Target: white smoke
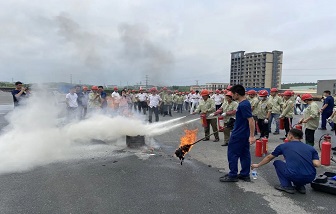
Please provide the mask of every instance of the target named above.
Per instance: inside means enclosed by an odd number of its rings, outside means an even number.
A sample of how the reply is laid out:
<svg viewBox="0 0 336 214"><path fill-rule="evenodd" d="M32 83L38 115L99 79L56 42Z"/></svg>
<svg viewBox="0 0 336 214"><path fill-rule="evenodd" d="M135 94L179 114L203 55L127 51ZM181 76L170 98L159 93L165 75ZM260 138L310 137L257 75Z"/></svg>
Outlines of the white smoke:
<svg viewBox="0 0 336 214"><path fill-rule="evenodd" d="M126 147L125 135L134 136L138 135L153 136L158 135L169 131L173 128L179 127L186 123L194 121L195 119L189 121L177 123L185 117L178 118L173 120L159 123L147 124L141 119L136 117L132 118L128 118L120 116L112 117L98 114L84 120L75 122L62 126L59 125L59 116L64 108L64 106L55 105L52 98L49 94L41 92L35 92L27 101L25 105L16 109L7 115L8 125L0 136L0 173L13 172L28 170L35 167L58 161L62 161L77 158L87 158L98 155L107 150L111 152ZM92 139L101 140L107 143L106 145L96 145L91 142Z"/></svg>

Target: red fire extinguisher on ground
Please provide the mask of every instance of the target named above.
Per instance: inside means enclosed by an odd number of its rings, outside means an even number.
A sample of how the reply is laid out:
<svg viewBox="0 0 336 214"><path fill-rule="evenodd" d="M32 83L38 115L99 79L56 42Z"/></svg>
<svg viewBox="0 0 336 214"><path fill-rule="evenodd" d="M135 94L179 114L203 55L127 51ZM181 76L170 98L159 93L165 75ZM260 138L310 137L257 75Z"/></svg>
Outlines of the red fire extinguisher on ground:
<svg viewBox="0 0 336 214"><path fill-rule="evenodd" d="M219 132L223 132L225 127L224 126L224 117L220 115L218 118L218 128Z"/></svg>
<svg viewBox="0 0 336 214"><path fill-rule="evenodd" d="M200 113L201 123L203 127L207 127L208 126L207 121L207 117L205 113L202 113L201 115Z"/></svg>
<svg viewBox="0 0 336 214"><path fill-rule="evenodd" d="M300 124L296 124L294 127L294 128L302 131L302 125Z"/></svg>
<svg viewBox="0 0 336 214"><path fill-rule="evenodd" d="M280 118L279 121L279 128L280 130L284 130L285 126L284 128L284 121L285 119L284 118Z"/></svg>
<svg viewBox="0 0 336 214"><path fill-rule="evenodd" d="M268 139L266 138L262 138L262 154L265 155L268 153Z"/></svg>
<svg viewBox="0 0 336 214"><path fill-rule="evenodd" d="M327 166L331 165L330 164L331 156L331 136L327 134L327 135L324 136L324 142L322 142L321 149L321 164Z"/></svg>
<svg viewBox="0 0 336 214"><path fill-rule="evenodd" d="M262 141L260 140L256 140L255 152L255 156L258 157L262 157Z"/></svg>

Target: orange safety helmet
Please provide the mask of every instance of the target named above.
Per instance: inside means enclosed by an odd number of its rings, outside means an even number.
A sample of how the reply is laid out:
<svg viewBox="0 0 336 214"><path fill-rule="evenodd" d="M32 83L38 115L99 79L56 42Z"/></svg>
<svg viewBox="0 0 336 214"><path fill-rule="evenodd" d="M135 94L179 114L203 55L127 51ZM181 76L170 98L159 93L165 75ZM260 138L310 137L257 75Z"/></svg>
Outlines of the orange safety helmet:
<svg viewBox="0 0 336 214"><path fill-rule="evenodd" d="M216 93L220 93L220 90L218 89L217 88Z"/></svg>
<svg viewBox="0 0 336 214"><path fill-rule="evenodd" d="M231 91L230 91L228 92L227 92L225 96L230 96L232 99L233 95Z"/></svg>
<svg viewBox="0 0 336 214"><path fill-rule="evenodd" d="M202 90L200 95L203 96L208 96L209 95L209 91L205 89L203 90Z"/></svg>
<svg viewBox="0 0 336 214"><path fill-rule="evenodd" d="M267 90L260 90L258 94L259 94L260 97L265 97L269 95Z"/></svg>
<svg viewBox="0 0 336 214"><path fill-rule="evenodd" d="M96 86L92 86L92 88L90 89L94 90L98 90L98 87Z"/></svg>
<svg viewBox="0 0 336 214"><path fill-rule="evenodd" d="M250 90L246 93L249 95L256 95L258 93L254 90Z"/></svg>
<svg viewBox="0 0 336 214"><path fill-rule="evenodd" d="M84 87L82 88L87 90L89 88L86 86L82 86Z"/></svg>
<svg viewBox="0 0 336 214"><path fill-rule="evenodd" d="M167 90L167 87L163 87L163 90Z"/></svg>
<svg viewBox="0 0 336 214"><path fill-rule="evenodd" d="M114 87L114 91L118 91L118 88L116 87Z"/></svg>
<svg viewBox="0 0 336 214"><path fill-rule="evenodd" d="M227 90L231 90L232 86L230 85L228 85L227 88Z"/></svg>
<svg viewBox="0 0 336 214"><path fill-rule="evenodd" d="M303 101L308 100L312 100L313 98L311 94L303 94L301 97L301 98Z"/></svg>
<svg viewBox="0 0 336 214"><path fill-rule="evenodd" d="M179 93L179 91L177 90L175 90L175 93Z"/></svg>
<svg viewBox="0 0 336 214"><path fill-rule="evenodd" d="M282 94L285 96L292 96L292 92L287 90Z"/></svg>
<svg viewBox="0 0 336 214"><path fill-rule="evenodd" d="M278 92L278 89L277 88L273 88L269 91L272 92Z"/></svg>

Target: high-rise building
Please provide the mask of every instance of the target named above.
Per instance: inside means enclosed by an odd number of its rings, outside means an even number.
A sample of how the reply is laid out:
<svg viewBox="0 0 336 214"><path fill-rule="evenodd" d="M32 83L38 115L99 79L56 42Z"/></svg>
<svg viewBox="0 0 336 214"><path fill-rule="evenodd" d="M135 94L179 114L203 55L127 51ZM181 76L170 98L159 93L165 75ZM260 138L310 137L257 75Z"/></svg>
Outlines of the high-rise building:
<svg viewBox="0 0 336 214"><path fill-rule="evenodd" d="M283 52L281 51L264 52L254 53L256 52L248 53L244 51L231 52L231 59L230 82L231 85L241 84L245 87L254 88L280 88L281 86L282 64Z"/></svg>

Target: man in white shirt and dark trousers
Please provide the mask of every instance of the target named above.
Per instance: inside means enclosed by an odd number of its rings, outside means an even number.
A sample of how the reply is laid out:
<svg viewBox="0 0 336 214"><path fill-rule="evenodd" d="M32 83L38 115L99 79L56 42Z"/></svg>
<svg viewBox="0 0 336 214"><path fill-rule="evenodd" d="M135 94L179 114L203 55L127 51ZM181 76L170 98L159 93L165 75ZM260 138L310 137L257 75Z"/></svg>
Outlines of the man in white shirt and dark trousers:
<svg viewBox="0 0 336 214"><path fill-rule="evenodd" d="M69 92L66 96L67 114L67 120L70 121L76 119L77 114L78 104L77 98L78 98L77 94L75 93L76 89L75 87L74 87L70 89L70 94Z"/></svg>
<svg viewBox="0 0 336 214"><path fill-rule="evenodd" d="M144 93L143 89L140 89L139 95L138 93L136 96L136 97L138 101L138 110L140 114L142 108L143 111L143 114L146 115L146 107L147 95L148 94Z"/></svg>
<svg viewBox="0 0 336 214"><path fill-rule="evenodd" d="M147 101L149 108L149 123L152 123L152 115L154 111L155 117L155 121L158 122L159 120L159 112L158 108L161 104L162 99L161 98L157 93L157 89L156 88L152 88L151 91L151 96L150 94Z"/></svg>

